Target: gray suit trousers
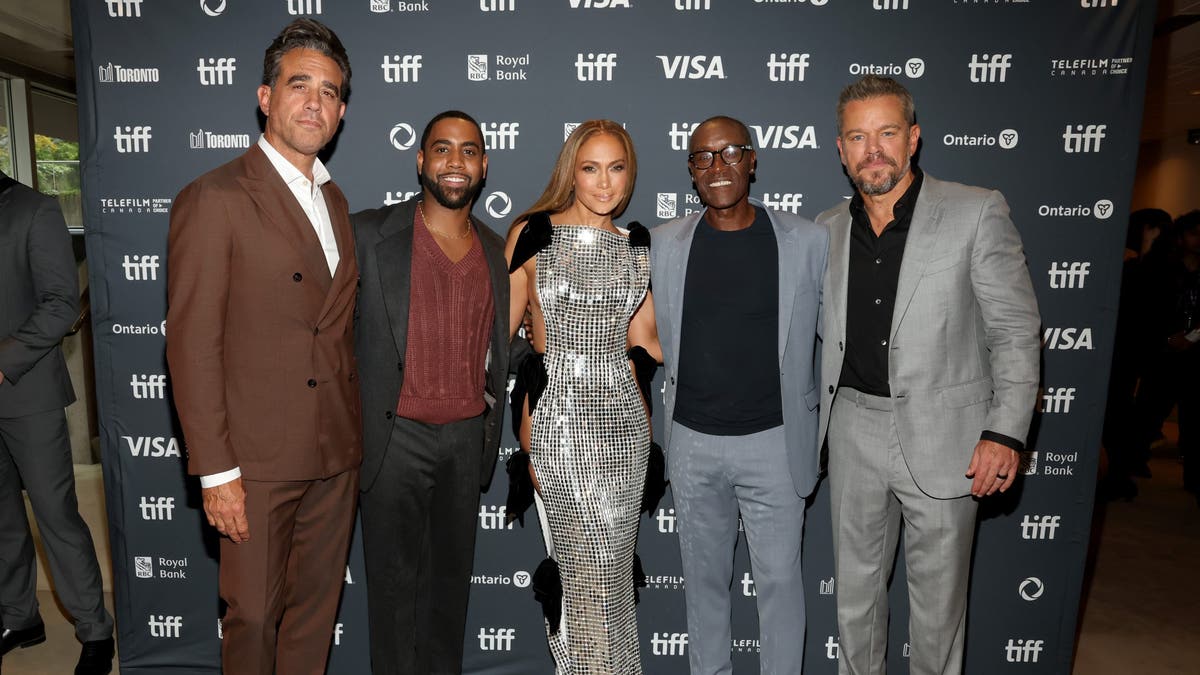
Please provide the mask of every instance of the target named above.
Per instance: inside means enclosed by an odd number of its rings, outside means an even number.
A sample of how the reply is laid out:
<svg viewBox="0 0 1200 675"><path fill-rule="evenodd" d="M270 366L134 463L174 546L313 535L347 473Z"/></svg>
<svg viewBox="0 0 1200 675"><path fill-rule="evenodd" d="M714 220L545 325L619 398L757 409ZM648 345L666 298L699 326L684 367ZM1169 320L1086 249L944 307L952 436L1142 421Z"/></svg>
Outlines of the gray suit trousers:
<svg viewBox="0 0 1200 675"><path fill-rule="evenodd" d="M39 621L34 546L21 494L22 484L28 494L45 547L56 593L75 621L75 633L81 641L103 640L113 636L113 619L104 606L101 576L90 531L79 513L65 416L61 408L46 412L12 418L0 418L0 611L4 628L17 630L31 627Z"/></svg>
<svg viewBox="0 0 1200 675"><path fill-rule="evenodd" d="M956 675L962 672L969 572L977 504L973 498L936 499L920 491L907 465L897 435L891 400L840 387L833 402L828 433L832 525L836 568L838 626L840 634L839 675L882 675L885 671L888 636L888 586L903 521L910 609L909 638L911 649L909 672L913 675Z"/></svg>
<svg viewBox="0 0 1200 675"><path fill-rule="evenodd" d="M744 436L711 436L674 423L668 465L677 516L685 591L691 675L727 675L731 673L731 586L739 513L745 530L757 598L760 632L760 664L763 675L799 675L802 669L805 626L804 593L801 574L801 547L805 502L797 494L789 471L783 426Z"/></svg>

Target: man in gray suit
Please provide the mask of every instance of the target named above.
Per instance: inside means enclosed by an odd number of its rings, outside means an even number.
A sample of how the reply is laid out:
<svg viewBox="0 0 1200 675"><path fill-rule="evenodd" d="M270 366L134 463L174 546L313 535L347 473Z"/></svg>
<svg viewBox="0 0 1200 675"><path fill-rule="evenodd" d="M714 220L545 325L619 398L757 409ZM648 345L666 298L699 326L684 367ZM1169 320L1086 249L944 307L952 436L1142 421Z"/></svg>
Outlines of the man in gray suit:
<svg viewBox="0 0 1200 675"><path fill-rule="evenodd" d="M684 576L692 675L731 674L730 586L740 510L748 543L758 602L762 673L799 674L802 668L805 616L801 569L801 541L806 496L813 491L818 475L816 344L828 234L805 218L769 209L748 197L757 159L745 124L728 117L713 117L696 127L689 142L688 169L705 210L653 228L651 254L656 319L666 367L664 442L675 503Z"/></svg>
<svg viewBox="0 0 1200 675"><path fill-rule="evenodd" d="M114 651L113 620L104 605L101 576L90 533L78 510L69 437L63 408L76 400L60 345L78 314L78 279L69 235L57 202L0 173L0 617L4 626L0 654L44 642L46 636L37 601L35 553L21 492L24 485L39 526L59 599L75 620L75 632L83 647L76 675L110 673Z"/></svg>
<svg viewBox="0 0 1200 675"><path fill-rule="evenodd" d="M820 438L827 438L836 570L841 675L883 674L888 624L887 587L903 519L910 602L910 672L918 675L961 673L969 571L978 498L1008 489L1014 480L1036 400L1040 349L1038 311L1019 236L999 192L935 180L910 164L920 136L911 95L896 81L871 75L843 89L838 105L838 153L858 193L817 218L830 232L830 263L825 281Z"/></svg>

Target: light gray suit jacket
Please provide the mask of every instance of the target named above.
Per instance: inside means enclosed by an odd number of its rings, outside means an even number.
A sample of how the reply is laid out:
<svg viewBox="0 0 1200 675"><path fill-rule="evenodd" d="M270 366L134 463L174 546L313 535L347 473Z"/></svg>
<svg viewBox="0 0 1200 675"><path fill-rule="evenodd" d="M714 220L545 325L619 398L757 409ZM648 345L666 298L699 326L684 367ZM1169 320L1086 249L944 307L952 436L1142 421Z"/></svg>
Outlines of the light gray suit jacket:
<svg viewBox="0 0 1200 675"><path fill-rule="evenodd" d="M820 324L821 286L825 270L828 248L828 233L809 220L789 213L766 209L776 234L779 262L779 320L778 355L785 435L790 471L796 491L803 498L813 492L820 469L817 436L819 395L817 333ZM665 363L664 446L669 456L671 445L670 431L677 390L679 350L684 288L694 232L702 217L703 211L652 228L651 264L656 320ZM715 274L723 274L735 281L739 270L711 270ZM762 203L751 199L753 205L763 207ZM738 368L738 363L729 363L729 368Z"/></svg>
<svg viewBox="0 0 1200 675"><path fill-rule="evenodd" d="M1025 442L1036 401L1040 363L1039 314L1019 235L1010 218L1008 206L1000 192L937 180L926 173L915 207L901 265L891 329L888 376L898 435L903 455L918 486L933 498L953 498L969 494L971 481L964 476L975 446L985 429ZM830 233L830 261L824 284L824 313L820 439L826 439L830 408L843 366L851 219L848 200L817 217Z"/></svg>

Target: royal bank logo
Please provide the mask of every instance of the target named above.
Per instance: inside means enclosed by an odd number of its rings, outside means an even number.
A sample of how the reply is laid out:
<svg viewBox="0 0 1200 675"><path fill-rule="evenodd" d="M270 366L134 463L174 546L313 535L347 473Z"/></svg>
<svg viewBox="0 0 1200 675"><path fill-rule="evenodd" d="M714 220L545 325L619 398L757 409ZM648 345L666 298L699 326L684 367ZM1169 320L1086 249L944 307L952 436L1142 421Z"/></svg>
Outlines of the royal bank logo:
<svg viewBox="0 0 1200 675"><path fill-rule="evenodd" d="M128 254L123 256L122 268L126 281L156 281L160 264L160 255L151 255Z"/></svg>
<svg viewBox="0 0 1200 675"><path fill-rule="evenodd" d="M489 60L487 54L474 54L467 56L467 76L469 81L487 81L489 74Z"/></svg>
<svg viewBox="0 0 1200 675"><path fill-rule="evenodd" d="M212 17L220 16L225 10L227 6L227 0L200 0L200 6L205 15Z"/></svg>
<svg viewBox="0 0 1200 675"><path fill-rule="evenodd" d="M835 577L831 577L827 580L823 579L819 580L819 595L834 595L836 584Z"/></svg>
<svg viewBox="0 0 1200 675"><path fill-rule="evenodd" d="M872 0L872 8L877 11L898 10L907 10L909 7L909 0Z"/></svg>
<svg viewBox="0 0 1200 675"><path fill-rule="evenodd" d="M1106 138L1106 124L1080 124L1072 125L1068 123L1062 136L1064 140L1063 150L1067 153L1093 153L1100 152L1103 139Z"/></svg>
<svg viewBox="0 0 1200 675"><path fill-rule="evenodd" d="M399 122L392 127L389 133L389 140L394 148L401 151L405 151L413 147L416 141L415 131L413 127L407 123L403 122Z"/></svg>
<svg viewBox="0 0 1200 675"><path fill-rule="evenodd" d="M141 496L138 506L141 518L146 521L168 521L173 520L173 513L175 506L175 497L167 497Z"/></svg>
<svg viewBox="0 0 1200 675"><path fill-rule="evenodd" d="M604 81L612 81L617 60L617 53L578 53L575 63L577 80L585 82Z"/></svg>
<svg viewBox="0 0 1200 675"><path fill-rule="evenodd" d="M479 649L482 651L503 651L507 652L512 650L515 640L516 632L516 628L499 628L481 627L478 635L479 643Z"/></svg>
<svg viewBox="0 0 1200 675"><path fill-rule="evenodd" d="M707 11L711 9L711 0L674 0L674 8L678 11Z"/></svg>
<svg viewBox="0 0 1200 675"><path fill-rule="evenodd" d="M481 504L478 515L480 528L484 530L512 530L515 526L516 520L506 524L506 507L502 505L491 505Z"/></svg>
<svg viewBox="0 0 1200 675"><path fill-rule="evenodd" d="M511 12L516 10L516 4L517 0L479 0L479 10L485 12Z"/></svg>
<svg viewBox="0 0 1200 675"><path fill-rule="evenodd" d="M287 10L289 15L318 15L322 14L322 0L287 0Z"/></svg>
<svg viewBox="0 0 1200 675"><path fill-rule="evenodd" d="M810 57L810 53L776 53L772 52L768 58L767 65L768 77L771 82L795 82L804 81Z"/></svg>
<svg viewBox="0 0 1200 675"><path fill-rule="evenodd" d="M580 122L566 122L563 126L563 130L564 132L563 137L564 143L570 135L574 130L580 126Z"/></svg>
<svg viewBox="0 0 1200 675"><path fill-rule="evenodd" d="M1023 461L1024 475L1037 475L1039 468L1039 451L1031 451Z"/></svg>
<svg viewBox="0 0 1200 675"><path fill-rule="evenodd" d="M1037 600L1044 594L1044 584L1038 577L1028 577L1018 584L1018 594L1024 601L1031 602Z"/></svg>
<svg viewBox="0 0 1200 675"><path fill-rule="evenodd" d="M429 12L429 7L428 0L422 0L418 2L407 2L403 0L397 0L395 7L396 12L408 13ZM375 13L386 13L392 11L390 0L371 0L370 7L371 11Z"/></svg>
<svg viewBox="0 0 1200 675"><path fill-rule="evenodd" d="M803 193L763 193L762 197L762 201L765 206L778 211L783 211L798 214L803 204Z"/></svg>
<svg viewBox="0 0 1200 675"><path fill-rule="evenodd" d="M630 0L569 0L570 7L573 9L603 9L626 8L631 8L631 4Z"/></svg>
<svg viewBox="0 0 1200 675"><path fill-rule="evenodd" d="M1066 351L1083 350L1094 350L1092 329L1088 327L1083 328L1069 327L1048 327L1044 328L1042 345L1045 349Z"/></svg>
<svg viewBox="0 0 1200 675"><path fill-rule="evenodd" d="M148 623L150 636L154 638L180 638L183 622L181 616L156 615L150 614Z"/></svg>
<svg viewBox="0 0 1200 675"><path fill-rule="evenodd" d="M198 129L194 132L189 132L189 148L193 150L220 149L245 149L250 147L252 137L248 134L219 133Z"/></svg>
<svg viewBox="0 0 1200 675"><path fill-rule="evenodd" d="M143 0L104 0L108 14L111 18L141 18L141 8Z"/></svg>
<svg viewBox="0 0 1200 675"><path fill-rule="evenodd" d="M1024 639L1009 639L1005 647L1005 660L1010 663L1037 663L1040 655L1044 648L1044 640ZM1084 0L1085 3L1089 0Z"/></svg>
<svg viewBox="0 0 1200 675"><path fill-rule="evenodd" d="M699 123L697 122L673 122L671 128L668 132L670 146L672 150L687 150L690 136Z"/></svg>
<svg viewBox="0 0 1200 675"><path fill-rule="evenodd" d="M688 641L688 633L665 633L653 632L651 640L651 651L654 656L685 656L687 651Z"/></svg>
<svg viewBox="0 0 1200 675"><path fill-rule="evenodd" d="M168 214L173 200L167 197L102 197L98 199L101 214L117 213L126 214Z"/></svg>
<svg viewBox="0 0 1200 675"><path fill-rule="evenodd" d="M1077 261L1067 262L1052 262L1048 272L1050 288L1055 289L1081 289L1085 287L1087 278L1090 274L1091 262L1083 261Z"/></svg>
<svg viewBox="0 0 1200 675"><path fill-rule="evenodd" d="M136 577L146 579L154 577L152 557L148 556L136 556L134 559L134 569Z"/></svg>
<svg viewBox="0 0 1200 675"><path fill-rule="evenodd" d="M657 524L657 528L660 533L668 534L677 532L677 518L675 508L664 509L660 508L655 516Z"/></svg>
<svg viewBox="0 0 1200 675"><path fill-rule="evenodd" d="M520 133L520 122L486 122L480 124L487 151L502 150L511 150L516 149L516 143Z"/></svg>
<svg viewBox="0 0 1200 675"><path fill-rule="evenodd" d="M1065 414L1070 412L1072 402L1076 399L1076 388L1072 387L1047 387L1041 397L1041 401L1040 412L1047 414Z"/></svg>
<svg viewBox="0 0 1200 675"><path fill-rule="evenodd" d="M690 80L709 79L726 79L722 57L718 55L657 55L663 69L665 79L686 79Z"/></svg>
<svg viewBox="0 0 1200 675"><path fill-rule="evenodd" d="M384 205L389 206L406 201L411 199L421 193L418 191L389 191L385 193L385 197L383 201Z"/></svg>
<svg viewBox="0 0 1200 675"><path fill-rule="evenodd" d="M160 81L160 72L158 68L150 67L126 67L109 62L103 66L98 66L98 82L103 83L156 83Z"/></svg>
<svg viewBox="0 0 1200 675"><path fill-rule="evenodd" d="M998 134L958 134L948 133L943 136L943 144L948 147L989 148L1012 149L1019 144L1019 133L1013 128L1001 130Z"/></svg>
<svg viewBox="0 0 1200 675"><path fill-rule="evenodd" d="M423 56L418 54L407 54L403 55L385 55L381 66L385 83L393 84L402 83L418 82L422 63Z"/></svg>
<svg viewBox="0 0 1200 675"><path fill-rule="evenodd" d="M740 582L742 593L744 597L756 597L757 593L755 583L753 578L749 572L745 572Z"/></svg>
<svg viewBox="0 0 1200 675"><path fill-rule="evenodd" d="M1114 212L1114 203L1108 199L1101 199L1090 205L1083 204L1067 205L1040 205L1038 209L1038 215L1046 217L1094 217L1100 220L1107 220Z"/></svg>
<svg viewBox="0 0 1200 675"><path fill-rule="evenodd" d="M165 398L166 384L166 376L162 374L132 374L130 385L133 398L137 400L161 400Z"/></svg>
<svg viewBox="0 0 1200 675"><path fill-rule="evenodd" d="M141 457L154 458L181 457L179 441L174 437L167 437L133 436L123 435L122 438L131 456L136 458Z"/></svg>
<svg viewBox="0 0 1200 675"><path fill-rule="evenodd" d="M134 558L134 565L135 573L138 578L155 578L175 580L187 580L188 558L172 559L162 557L158 558L157 573L155 575L155 565L151 556L139 556Z"/></svg>
<svg viewBox="0 0 1200 675"><path fill-rule="evenodd" d="M1055 77L1085 77L1108 76L1123 76L1128 74L1134 58L1130 57L1112 57L1110 58L1064 58L1050 59L1050 76Z"/></svg>
<svg viewBox="0 0 1200 675"><path fill-rule="evenodd" d="M848 70L851 75L859 76L864 75L879 75L891 77L907 77L911 79L919 79L925 72L925 63L922 58L914 57L907 60L903 65L895 63L879 64L865 64L853 63L849 65Z"/></svg>
<svg viewBox="0 0 1200 675"><path fill-rule="evenodd" d="M152 137L152 126L116 126L113 137L116 145L117 153L148 153L150 149L150 141Z"/></svg>
<svg viewBox="0 0 1200 675"><path fill-rule="evenodd" d="M1031 462L1034 466L1035 471L1041 475L1055 477L1074 477L1074 469L1079 460L1079 451L1068 452L1047 450L1041 453L1040 469L1037 462Z"/></svg>
<svg viewBox="0 0 1200 675"><path fill-rule="evenodd" d="M971 59L968 64L970 83L1002 83L1006 81L1007 72L1011 68L1012 54L985 54L972 54Z"/></svg>
<svg viewBox="0 0 1200 675"><path fill-rule="evenodd" d="M660 219L672 219L677 217L677 210L678 204L677 193L671 192L658 192L656 199L656 217Z"/></svg>
<svg viewBox="0 0 1200 675"><path fill-rule="evenodd" d="M485 211L494 219L502 219L510 214L512 207L512 200L505 192L499 191L494 191L485 199Z"/></svg>
<svg viewBox="0 0 1200 675"><path fill-rule="evenodd" d="M1061 515L1034 515L1026 514L1020 523L1021 533L1021 538L1027 540L1051 540L1055 539L1057 529L1061 526Z"/></svg>
<svg viewBox="0 0 1200 675"><path fill-rule="evenodd" d="M200 57L198 61L197 71L199 75L200 85L205 86L233 85L234 81L234 74L237 69L236 58L207 58Z"/></svg>
<svg viewBox="0 0 1200 675"><path fill-rule="evenodd" d="M391 11L391 0L370 0L369 7L370 11L374 13L386 13Z"/></svg>
<svg viewBox="0 0 1200 675"><path fill-rule="evenodd" d="M755 137L757 149L818 149L814 125L750 125Z"/></svg>

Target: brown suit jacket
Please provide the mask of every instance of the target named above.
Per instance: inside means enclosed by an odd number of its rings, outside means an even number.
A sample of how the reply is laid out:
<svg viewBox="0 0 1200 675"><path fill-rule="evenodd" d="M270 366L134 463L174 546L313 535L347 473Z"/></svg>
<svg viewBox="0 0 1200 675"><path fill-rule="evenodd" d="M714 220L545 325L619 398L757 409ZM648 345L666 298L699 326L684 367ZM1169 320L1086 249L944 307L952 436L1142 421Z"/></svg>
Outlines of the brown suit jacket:
<svg viewBox="0 0 1200 675"><path fill-rule="evenodd" d="M326 478L359 466L361 459L360 408L353 349L352 320L358 274L347 203L341 191L330 181L323 188L341 259L332 280L314 228L268 158L256 145L238 158L198 178L182 190L172 206L168 244L167 356L173 395L186 440L189 474L209 475L240 466L243 477L251 480L284 481Z"/></svg>

